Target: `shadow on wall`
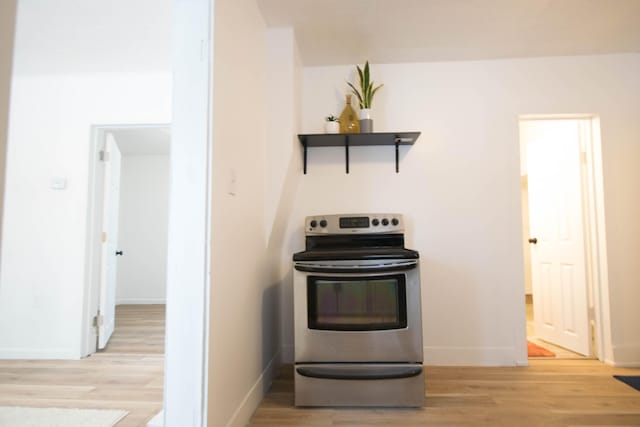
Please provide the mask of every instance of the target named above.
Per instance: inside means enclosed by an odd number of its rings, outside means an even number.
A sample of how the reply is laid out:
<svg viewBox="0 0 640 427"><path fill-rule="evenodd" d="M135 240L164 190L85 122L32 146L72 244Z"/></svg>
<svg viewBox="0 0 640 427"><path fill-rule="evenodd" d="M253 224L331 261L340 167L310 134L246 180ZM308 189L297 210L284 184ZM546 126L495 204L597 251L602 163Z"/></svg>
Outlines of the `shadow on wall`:
<svg viewBox="0 0 640 427"><path fill-rule="evenodd" d="M274 360L274 356L279 358L279 354L280 306L280 293L281 283L277 283L271 285L264 290L262 297L262 314L261 318L262 324L262 371L279 367L279 360ZM263 381L263 393L267 392L271 385L271 381ZM273 362L275 366L268 366Z"/></svg>
<svg viewBox="0 0 640 427"><path fill-rule="evenodd" d="M296 135L289 142L295 146L291 152L282 184L273 223L268 238L267 249L270 261L269 265L270 279L277 290L277 301L272 300L273 296L264 294L263 306L265 311L271 310L266 303L271 302L277 309L276 313L277 319L275 327L276 335L269 343L269 330L263 323L263 350L265 366L273 355L281 349L284 353L281 358L286 361L288 357L287 352L292 348L293 326L292 309L293 305L292 288L292 254L304 243L304 239L295 233L296 242L289 236L289 240L285 240L289 231L289 227L298 189L302 175L302 155ZM268 351L273 349L274 343L278 345L272 353Z"/></svg>
<svg viewBox="0 0 640 427"><path fill-rule="evenodd" d="M290 143L295 146L291 153L281 187L280 196L277 204L273 222L270 226L270 232L268 235L268 240L267 247L270 254L278 253L278 259L282 254L284 239L286 235L290 218L302 173L302 156L297 137L292 137ZM284 260L280 260L279 266L284 265ZM281 270L275 272L282 274Z"/></svg>

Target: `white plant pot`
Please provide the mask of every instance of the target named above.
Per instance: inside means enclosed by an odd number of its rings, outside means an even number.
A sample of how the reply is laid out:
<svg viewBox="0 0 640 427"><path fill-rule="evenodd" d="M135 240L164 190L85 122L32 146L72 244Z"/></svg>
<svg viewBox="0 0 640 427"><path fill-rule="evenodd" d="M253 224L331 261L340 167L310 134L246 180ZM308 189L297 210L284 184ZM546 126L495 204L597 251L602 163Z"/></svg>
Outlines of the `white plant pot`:
<svg viewBox="0 0 640 427"><path fill-rule="evenodd" d="M359 115L360 133L369 133L373 132L373 121L371 117L371 109L359 109Z"/></svg>
<svg viewBox="0 0 640 427"><path fill-rule="evenodd" d="M330 134L334 134L339 133L339 122L335 121L325 121L325 133Z"/></svg>
<svg viewBox="0 0 640 427"><path fill-rule="evenodd" d="M359 119L362 120L372 119L371 113L371 109L360 109L359 112Z"/></svg>

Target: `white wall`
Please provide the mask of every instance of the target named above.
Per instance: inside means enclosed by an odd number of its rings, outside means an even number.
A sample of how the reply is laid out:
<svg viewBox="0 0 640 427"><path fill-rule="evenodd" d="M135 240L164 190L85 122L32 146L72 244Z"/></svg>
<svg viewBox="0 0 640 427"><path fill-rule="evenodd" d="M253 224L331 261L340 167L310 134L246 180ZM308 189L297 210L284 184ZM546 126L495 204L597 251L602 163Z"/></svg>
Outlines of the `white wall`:
<svg viewBox="0 0 640 427"><path fill-rule="evenodd" d="M273 259L268 248L265 225L267 158L267 61L266 27L254 0L221 0L214 3L214 47L212 222L211 286L208 406L208 426L234 425L244 426L263 397L279 362L278 320L279 316L279 286L274 280L270 263Z"/></svg>
<svg viewBox="0 0 640 427"><path fill-rule="evenodd" d="M0 357L35 358L79 358L82 352L82 327L91 319L82 311L85 285L85 258L91 130L92 124L166 123L170 121L171 77L168 73L144 74L82 74L15 76L12 86L10 129L7 163L6 199L0 296ZM52 177L66 177L67 187L62 190L52 190L50 186Z"/></svg>
<svg viewBox="0 0 640 427"><path fill-rule="evenodd" d="M123 250L123 256L118 258L116 304L165 304L166 294L167 243L168 223L168 199L169 155L128 155L124 154L122 158L120 190L119 239L119 250Z"/></svg>
<svg viewBox="0 0 640 427"><path fill-rule="evenodd" d="M351 149L351 174L344 174L344 150L339 148L310 149L308 171L298 189L285 249L287 255L303 248L303 216L320 213L395 211L405 213L407 226L407 245L420 251L423 294L423 322L426 364L512 365L526 362L520 191L518 114L595 113L601 118L611 303L612 332L615 363L640 363L640 312L632 307L640 298L638 254L640 250L640 194L637 190L640 172L635 164L640 157L640 79L640 54L466 62L372 65L374 81L384 83L373 104L376 131L419 130L423 134L411 148L401 148L400 173L395 174L393 147ZM305 67L303 89L303 132L321 132L323 115L340 110L347 77L353 79L353 67ZM290 306L283 306L283 318L291 319ZM285 338L284 346L292 344L292 335Z"/></svg>
<svg viewBox="0 0 640 427"><path fill-rule="evenodd" d="M0 3L0 240L2 236L2 230L1 225L4 202L5 174L5 165L7 141L8 123L9 112L10 86L12 71L14 35L16 11L16 0L7 0Z"/></svg>

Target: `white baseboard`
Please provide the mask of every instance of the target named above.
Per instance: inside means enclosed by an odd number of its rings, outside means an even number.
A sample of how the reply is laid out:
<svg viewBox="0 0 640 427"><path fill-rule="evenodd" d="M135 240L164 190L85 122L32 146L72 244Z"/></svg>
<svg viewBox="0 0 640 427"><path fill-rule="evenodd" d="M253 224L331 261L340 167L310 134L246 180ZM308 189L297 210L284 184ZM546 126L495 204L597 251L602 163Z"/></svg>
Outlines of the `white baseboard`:
<svg viewBox="0 0 640 427"><path fill-rule="evenodd" d="M61 348L41 349L15 348L8 348L4 349L0 348L0 359L4 359L41 360L79 360L80 358L78 353L66 348L62 349Z"/></svg>
<svg viewBox="0 0 640 427"><path fill-rule="evenodd" d="M257 380L234 413L226 427L245 427L249 422L251 417L261 402L264 397L264 392L271 384L278 368L280 365L281 353L279 350L270 361L267 366Z"/></svg>
<svg viewBox="0 0 640 427"><path fill-rule="evenodd" d="M616 346L612 346L613 358L614 359L610 361L608 360L605 362L615 367L630 368L636 368L640 367L640 345L628 345Z"/></svg>
<svg viewBox="0 0 640 427"><path fill-rule="evenodd" d="M157 414L147 423L146 427L164 427L164 410L162 410Z"/></svg>
<svg viewBox="0 0 640 427"><path fill-rule="evenodd" d="M166 304L166 298L125 298L116 300L116 305L145 305Z"/></svg>
<svg viewBox="0 0 640 427"><path fill-rule="evenodd" d="M431 366L522 366L523 361L519 360L517 352L511 347L424 347L424 365Z"/></svg>

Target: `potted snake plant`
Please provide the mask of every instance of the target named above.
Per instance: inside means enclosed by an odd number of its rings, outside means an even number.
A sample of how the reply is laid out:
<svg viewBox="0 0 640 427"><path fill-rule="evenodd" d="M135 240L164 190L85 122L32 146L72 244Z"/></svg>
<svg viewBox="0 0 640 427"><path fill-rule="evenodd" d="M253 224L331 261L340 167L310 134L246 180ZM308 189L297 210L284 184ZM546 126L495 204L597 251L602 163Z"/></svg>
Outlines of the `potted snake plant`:
<svg viewBox="0 0 640 427"><path fill-rule="evenodd" d="M347 82L353 93L357 97L360 108L359 116L360 122L360 132L373 132L373 121L371 117L371 106L373 98L376 93L384 84L381 84L375 87L373 82L370 77L370 68L367 60L362 70L357 64L357 69L359 84L359 89L354 84Z"/></svg>

